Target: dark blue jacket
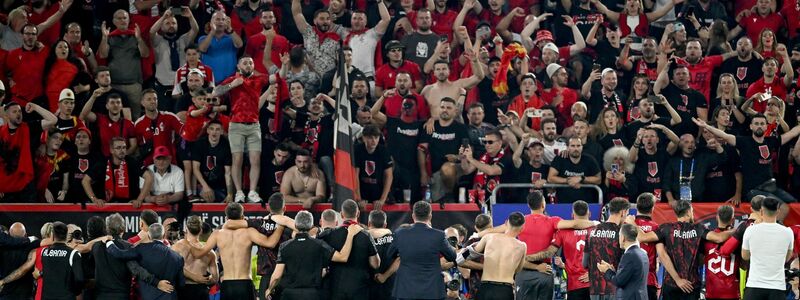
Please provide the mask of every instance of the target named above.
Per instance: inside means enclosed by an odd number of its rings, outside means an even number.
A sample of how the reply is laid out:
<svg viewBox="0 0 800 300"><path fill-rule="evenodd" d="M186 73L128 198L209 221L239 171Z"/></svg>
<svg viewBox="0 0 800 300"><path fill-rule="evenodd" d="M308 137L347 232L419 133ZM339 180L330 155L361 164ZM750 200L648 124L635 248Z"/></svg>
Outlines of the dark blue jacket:
<svg viewBox="0 0 800 300"><path fill-rule="evenodd" d="M168 281L176 288L170 295L159 290L155 287L137 278L141 296L143 300L173 300L177 299L177 289L185 285L185 279L183 274L184 260L182 257L158 240L150 243L140 243L135 247L128 250L121 250L113 243L107 243L107 253L113 257L125 260L137 260L143 268L144 268L157 278Z"/></svg>
<svg viewBox="0 0 800 300"><path fill-rule="evenodd" d="M427 299L443 299L446 295L445 286L439 257L443 256L447 261L454 262L456 257L454 249L447 242L443 231L431 228L427 225L422 223L415 223L409 228L401 229L394 233L394 240L388 251L388 257L399 256L401 264L395 276L395 281L392 296L396 298Z"/></svg>
<svg viewBox="0 0 800 300"><path fill-rule="evenodd" d="M605 279L611 282L617 287L616 296L617 299L633 300L648 300L647 280L649 265L647 253L637 245L633 245L623 255L618 266L617 271L609 270L604 274Z"/></svg>

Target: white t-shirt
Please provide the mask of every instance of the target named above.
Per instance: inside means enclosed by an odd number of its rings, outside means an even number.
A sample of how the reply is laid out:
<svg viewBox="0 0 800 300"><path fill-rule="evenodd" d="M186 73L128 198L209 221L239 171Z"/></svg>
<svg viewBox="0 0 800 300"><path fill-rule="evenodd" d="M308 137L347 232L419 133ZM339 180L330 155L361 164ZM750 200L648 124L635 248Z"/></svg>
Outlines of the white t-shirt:
<svg viewBox="0 0 800 300"><path fill-rule="evenodd" d="M151 165L146 168L151 171L154 176L153 185L150 193L155 196L172 193L185 192L184 173L177 165L171 165L169 171L162 175L157 172L156 171L155 165ZM140 188L143 187L144 182L143 179L140 183Z"/></svg>
<svg viewBox="0 0 800 300"><path fill-rule="evenodd" d="M373 28L360 35L354 35L349 41L349 45L352 49L352 65L362 71L367 76L374 76L375 72L375 53L377 45L381 38L382 34L380 34ZM346 31L343 37L344 39L350 32Z"/></svg>
<svg viewBox="0 0 800 300"><path fill-rule="evenodd" d="M746 283L746 287L780 290L786 290L784 268L784 264L787 253L793 250L793 234L790 229L782 225L775 223L761 223L753 225L746 230L743 238L742 249L750 251L750 265L749 276Z"/></svg>

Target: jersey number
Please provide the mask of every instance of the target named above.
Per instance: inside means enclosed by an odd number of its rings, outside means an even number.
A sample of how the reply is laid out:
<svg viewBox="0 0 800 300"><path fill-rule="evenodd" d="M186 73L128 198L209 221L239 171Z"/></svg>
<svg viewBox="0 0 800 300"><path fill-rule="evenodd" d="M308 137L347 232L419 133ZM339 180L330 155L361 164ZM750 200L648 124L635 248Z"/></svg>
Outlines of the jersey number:
<svg viewBox="0 0 800 300"><path fill-rule="evenodd" d="M579 252L583 252L583 248L584 248L586 243L585 240L580 240L576 242L576 246L575 246L578 251Z"/></svg>
<svg viewBox="0 0 800 300"><path fill-rule="evenodd" d="M734 265L735 261L726 257L721 256L717 254L715 258L709 259L707 265L707 269L711 272L716 274L722 272L724 275L729 276L733 275L734 271ZM715 252L712 248L708 254L711 255Z"/></svg>

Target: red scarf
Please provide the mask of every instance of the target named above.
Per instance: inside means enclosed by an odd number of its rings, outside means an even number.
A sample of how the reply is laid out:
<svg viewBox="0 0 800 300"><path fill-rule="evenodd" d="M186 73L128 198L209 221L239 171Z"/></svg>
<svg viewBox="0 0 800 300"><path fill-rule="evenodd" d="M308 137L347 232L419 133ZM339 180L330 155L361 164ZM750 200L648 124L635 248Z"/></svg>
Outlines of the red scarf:
<svg viewBox="0 0 800 300"><path fill-rule="evenodd" d="M312 158L316 158L319 146L319 138L321 130L321 119L317 121L316 125L312 127L310 124L313 120L307 120L303 130L305 138L305 140L302 145L302 148L310 150L312 155Z"/></svg>
<svg viewBox="0 0 800 300"><path fill-rule="evenodd" d="M474 178L473 184L475 189L486 189L487 193L491 193L496 186L496 185L500 183L500 176L491 176L491 177L482 171L478 170ZM498 154L493 157L490 156L488 152L481 155L479 161L484 164L493 165L499 162L503 157L505 153L505 149L502 149Z"/></svg>
<svg viewBox="0 0 800 300"><path fill-rule="evenodd" d="M8 124L0 127L0 183L0 193L7 193L18 192L24 189L27 184L34 178L33 161L30 146L30 133L28 125L24 123L17 128L15 133L11 133Z"/></svg>
<svg viewBox="0 0 800 300"><path fill-rule="evenodd" d="M117 29L109 33L109 36L120 36L131 35L135 35L135 31L133 30L128 29L124 30Z"/></svg>
<svg viewBox="0 0 800 300"><path fill-rule="evenodd" d="M130 199L130 180L128 174L128 167L126 161L122 161L118 168L114 168L112 159L108 160L107 165L105 183L105 188L107 197L106 201L109 201L114 198Z"/></svg>
<svg viewBox="0 0 800 300"><path fill-rule="evenodd" d="M287 99L284 98L288 98L289 93L287 84L285 80L280 77L279 73L275 73L277 86L275 107L274 118L274 130L276 131L271 133L279 133L281 129L282 121L282 114L281 109L283 101Z"/></svg>
<svg viewBox="0 0 800 300"><path fill-rule="evenodd" d="M330 39L336 42L340 41L340 39L339 35L334 32L323 32L319 30L315 25L313 29L316 34L318 38L319 42L320 45L324 43L326 39Z"/></svg>

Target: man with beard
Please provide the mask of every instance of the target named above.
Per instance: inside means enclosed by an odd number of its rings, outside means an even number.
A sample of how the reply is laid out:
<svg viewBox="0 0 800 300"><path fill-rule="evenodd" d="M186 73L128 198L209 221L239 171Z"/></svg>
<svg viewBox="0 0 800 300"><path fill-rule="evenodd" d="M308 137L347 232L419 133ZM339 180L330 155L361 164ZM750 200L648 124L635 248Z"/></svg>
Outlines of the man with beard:
<svg viewBox="0 0 800 300"><path fill-rule="evenodd" d="M123 118L122 98L121 94L108 94L105 106L108 114L93 111L94 102L110 88L108 87L102 87L95 90L84 106L79 116L87 124L96 122L97 129L99 134L100 143L97 143L102 154L107 157L111 156L110 145L111 139L118 137L123 139L127 144L127 149L126 154L131 155L136 151L138 145L133 124L130 120Z"/></svg>
<svg viewBox="0 0 800 300"><path fill-rule="evenodd" d="M301 204L306 208L310 208L314 204L323 200L325 196L325 179L324 175L316 166L312 161L310 151L303 149L297 151L295 158L295 165L287 170L284 175L281 185L280 192L284 195L286 202L293 204Z"/></svg>
<svg viewBox="0 0 800 300"><path fill-rule="evenodd" d="M431 201L438 201L447 195L451 196L457 180L463 174L457 164L458 160L459 148L463 144L463 140L468 138L466 126L455 121L456 111L456 101L450 97L441 98L438 111L439 118L433 125L432 133L425 133L421 136L417 154L417 160L420 172L421 184L431 184ZM430 159L433 176L429 176L427 170L428 157Z"/></svg>
<svg viewBox="0 0 800 300"><path fill-rule="evenodd" d="M404 46L396 40L391 40L385 47L386 55L388 59L388 63L384 64L377 69L375 76L375 87L373 95L382 95L384 90L395 88L397 84L397 78L401 72L405 73L411 76L413 87L415 91L420 91L424 87L419 65L411 61L404 58ZM407 94L408 88L406 88L405 94Z"/></svg>
<svg viewBox="0 0 800 300"><path fill-rule="evenodd" d="M425 97L428 105L431 109L431 118L425 126L429 128L432 127L434 121L439 114L440 101L444 98L458 99L457 106L462 109L466 94L466 90L470 89L478 84L484 77L484 71L478 60L477 53L472 47L471 43L465 42L464 49L466 54L470 61L473 72L473 76L452 81L449 79L450 75L450 65L448 61L438 60L433 64L433 73L436 79L435 83L426 86L421 90L421 95ZM460 30L465 31L464 26ZM462 111L459 108L457 112Z"/></svg>
<svg viewBox="0 0 800 300"><path fill-rule="evenodd" d="M239 59L237 66L239 72L221 82L213 91L216 96L230 94L232 106L228 137L230 143L233 161L231 174L236 191L234 201L239 202L245 202L245 195L243 191L242 174L243 157L245 148L247 149L250 166L249 175L250 191L247 195L247 202L262 202L255 188L259 182L261 150L261 142L259 120L259 101L261 92L268 84L268 77L263 74L255 73L253 58L246 56Z"/></svg>
<svg viewBox="0 0 800 300"><path fill-rule="evenodd" d="M66 25L63 39L68 43L72 53L78 58L83 61L89 70L96 70L98 66L96 58L88 40L82 40L82 30L81 26L77 21L81 21L85 22L88 20L77 20ZM93 20L89 20L87 21L93 22Z"/></svg>
<svg viewBox="0 0 800 300"><path fill-rule="evenodd" d="M367 28L367 16L365 12L361 11L353 11L351 19L351 28L347 29L343 27L337 26L333 29L342 37L344 46L348 46L353 49L353 60L352 65L362 71L373 82L375 78L376 62L376 49L379 45L381 38L386 31L390 21L391 17L385 3L379 0L377 4L380 17L380 21L372 28ZM382 62L382 58L377 58L379 62Z"/></svg>
<svg viewBox="0 0 800 300"><path fill-rule="evenodd" d="M744 178L742 191L745 195L745 199L750 199L757 195L762 195L779 199L786 203L790 203L798 201L793 196L775 185L772 169L772 163L775 158L779 147L789 142L800 134L800 125L794 127L789 131L779 136L765 136L767 121L765 115L757 114L751 118L750 128L752 136L734 136L711 126L701 120L693 119L697 125L710 131L716 136L721 138L728 144L738 149L742 159L742 174L749 174ZM778 220L782 220L788 212L788 207L782 204L779 210Z"/></svg>
<svg viewBox="0 0 800 300"><path fill-rule="evenodd" d="M588 122L584 118L576 117L574 123L574 125L570 128L572 133L571 137L575 137L580 139L583 145L583 154L592 156L597 161L599 167L599 161L601 161L605 152L604 148L598 142L593 139L589 138L592 128Z"/></svg>
<svg viewBox="0 0 800 300"><path fill-rule="evenodd" d="M96 205L101 208L108 202L120 202L124 203L131 202L137 208L141 205L145 198L149 194L154 174L140 167L140 163L132 158L127 156L126 151L125 140L120 137L113 137L110 142L110 158L106 159L104 163L95 164L90 172L84 175L81 181L84 191L91 201ZM95 180L103 183L103 192L99 195L103 198L97 198L93 186ZM144 182L140 191L140 177L144 178Z"/></svg>
<svg viewBox="0 0 800 300"><path fill-rule="evenodd" d="M93 93L83 93L89 95L89 98L81 99L80 103L77 103L81 110L87 105L90 98L94 95L95 101L90 110L97 113L107 114L109 113L107 107L106 107L109 95L116 94L121 98L122 106L122 114L125 119L133 121L131 114L131 110L127 95L111 86L112 79L110 69L105 66L99 66L94 73L94 80L97 85L97 89L102 90L96 95Z"/></svg>
<svg viewBox="0 0 800 300"><path fill-rule="evenodd" d="M512 166L513 162L504 144L501 132L496 130L487 132L483 141L485 146L485 152L478 155L474 154L471 146L461 147L460 152L461 168L465 174L471 174L475 172L473 179L472 188L476 190L484 190L487 195L491 195L497 184L509 181L513 172Z"/></svg>
<svg viewBox="0 0 800 300"><path fill-rule="evenodd" d="M6 123L0 126L0 165L0 182L4 182L0 187L0 193L4 194L2 198L3 202L32 202L35 197L34 171L33 156L34 150L38 148L41 142L40 135L42 131L54 125L58 119L52 113L38 105L33 103L28 103L25 107L25 112L29 114L35 112L44 119L35 124L23 121L23 108L16 102L10 102L5 104L0 114L4 115Z"/></svg>
<svg viewBox="0 0 800 300"><path fill-rule="evenodd" d="M167 9L164 13L152 26L149 33L153 49L156 55L155 62L155 88L158 93L160 103L159 110L170 111L174 106L170 96L174 88L176 72L186 61L185 48L192 42L199 31L199 26L192 13L188 7L182 7L182 16L189 20L190 30L185 34L178 36L178 22L171 9Z"/></svg>
<svg viewBox="0 0 800 300"><path fill-rule="evenodd" d="M211 96L214 84L213 81L213 73L210 77L212 81L207 81L206 73L211 71L210 67L207 67L205 72L199 69L191 69L185 77L184 83L179 84L181 88L176 96L178 99L175 105L174 110L179 119L183 122L186 122L189 108L194 104L194 100L198 97L205 97L207 95ZM195 49L187 52L197 51Z"/></svg>
<svg viewBox="0 0 800 300"><path fill-rule="evenodd" d="M568 144L568 159L561 156L555 158L552 163L552 167L549 171L547 182L561 184L568 184L571 188L561 188L557 189L556 193L559 203L572 203L578 200L591 201L593 193L587 189L581 189L581 184L600 184L601 180L600 169L597 162L592 156L583 156L583 143L579 137L574 137L569 139Z"/></svg>
<svg viewBox="0 0 800 300"><path fill-rule="evenodd" d="M658 74L657 68L658 60L657 56L658 48L658 44L654 38L650 37L647 37L642 40L642 56L628 56L630 48L628 47L623 48L620 57L617 61L621 63L621 69L625 71L632 71L636 74L641 74L646 75L650 82L653 83L657 80Z"/></svg>
<svg viewBox="0 0 800 300"><path fill-rule="evenodd" d="M381 210L383 205L389 197L393 180L393 174L394 164L385 145L380 145L381 131L377 126L369 125L363 128L362 137L363 144L356 145L355 154L355 172L358 176L356 188L356 200L361 201L365 201L373 204L373 210Z"/></svg>
<svg viewBox="0 0 800 300"><path fill-rule="evenodd" d="M422 8L416 11L415 20L416 30L411 33L407 33L400 41L405 51L403 57L419 66L424 65L427 60L434 55L433 51L441 37L432 31L432 12L426 8ZM438 12L438 5L440 1L442 4L442 12L451 13L453 21L457 12L450 10L446 10L445 1L439 0L434 3ZM423 88L421 85L416 88Z"/></svg>
<svg viewBox="0 0 800 300"><path fill-rule="evenodd" d="M621 91L617 90L617 75L616 71L610 68L606 68L601 71L596 69L592 70L587 81L582 86L581 91L581 95L589 107L589 115L588 122L593 125L601 110L606 107L611 108L616 111L619 115L626 115L625 106L626 95ZM593 83L599 79L600 81L599 88Z"/></svg>
<svg viewBox="0 0 800 300"><path fill-rule="evenodd" d="M111 75L113 79L112 85L126 95L131 103L132 117L138 118L142 112L140 103L143 77L141 60L150 56L150 49L143 38L138 23L132 33L129 27L130 18L128 12L117 9L113 17L113 24L115 28L113 31L103 23L101 27L102 36L97 53L100 58L107 59Z"/></svg>
<svg viewBox="0 0 800 300"><path fill-rule="evenodd" d="M383 109L387 117L392 118L400 118L403 108L403 104L406 98L411 98L415 105L412 112L416 120L427 120L430 116L430 111L424 98L415 91L413 87L414 83L411 73L400 70L395 74L394 89L394 94L384 100L385 102L382 106L377 103L372 107L378 106ZM374 93L377 95L383 95L386 93Z"/></svg>
<svg viewBox="0 0 800 300"><path fill-rule="evenodd" d="M498 75L501 63L500 57L495 57L488 58L488 66L485 71L486 75L474 90L477 94L478 98L476 102L481 104L485 109L484 114L486 122L493 125L499 125L498 114L497 110L507 111L510 103L520 92L520 82L523 75L527 73L528 69L528 65L527 56L523 59L516 58L511 60L512 66L506 75L508 88L508 93L504 94L499 94L492 89L493 82Z"/></svg>
<svg viewBox="0 0 800 300"><path fill-rule="evenodd" d="M137 139L137 143L140 149L139 154L143 161L144 165L150 165L153 161L153 152L158 146L163 146L169 149L171 154L176 154L175 143L183 124L176 115L170 112L171 110L161 111L159 104L160 100L155 89L147 89L143 91L143 95L141 102L144 109L144 114L134 122L134 132ZM186 182L187 187L193 186L190 173L187 173ZM189 196L194 195L194 189L189 189Z"/></svg>
<svg viewBox="0 0 800 300"><path fill-rule="evenodd" d="M547 182L550 166L544 163L544 145L541 141L526 134L521 139L516 150L514 152L512 158L514 165L514 173L516 177L512 183L529 183L534 185L532 190L536 189L541 190ZM509 199L524 199L524 194L527 194L527 191L517 189L517 195ZM529 160L525 161L522 158L523 152ZM514 203L522 203L522 200L515 200Z"/></svg>
<svg viewBox="0 0 800 300"><path fill-rule="evenodd" d="M657 124L651 124L644 128L640 129L634 142L630 150L629 157L632 163L636 164L633 174L634 180L632 183L633 190L630 194L635 195L646 192L653 193L658 202L666 197L662 198L663 179L662 172L666 169L669 158L675 152L680 141L678 137L669 129L663 125ZM664 144L659 144L661 134L667 135L670 143Z"/></svg>
<svg viewBox="0 0 800 300"><path fill-rule="evenodd" d="M763 76L762 65L763 61L753 55L753 44L750 38L743 36L737 40L736 47L737 56L724 60L719 70L719 74L732 73L736 78L737 87L739 91L739 95L745 95L751 85Z"/></svg>
<svg viewBox="0 0 800 300"><path fill-rule="evenodd" d="M282 64L280 56L288 52L290 48L289 41L282 35L277 32L275 28L276 17L272 9L261 11L259 20L262 30L248 37L245 49L245 54L252 57L255 63L255 70L263 74L271 74L270 70L272 66L280 68ZM249 0L248 5L253 3Z"/></svg>
<svg viewBox="0 0 800 300"><path fill-rule="evenodd" d="M733 37L740 35L743 31L751 40L755 40L759 38L762 30L769 29L774 33L779 32L786 24L783 17L776 10L775 1L769 0L756 0L752 9L748 9L739 13L735 16L736 26L729 31L728 36Z"/></svg>
<svg viewBox="0 0 800 300"><path fill-rule="evenodd" d="M572 105L578 101L578 93L567 86L569 76L566 68L556 63L552 63L547 66L546 73L546 78L550 79L551 86L542 91L541 96L548 104L556 107L557 111L556 117L558 118L559 124L566 128L572 126L572 122L571 111ZM556 48L551 43L544 47L547 52L551 48Z"/></svg>
<svg viewBox="0 0 800 300"><path fill-rule="evenodd" d="M44 95L43 76L45 61L49 54L49 47L37 41L39 29L36 25L30 24L25 24L21 31L23 35L21 47L9 51L7 55L4 63L6 71L10 74L8 81L14 83L9 86L10 95L9 99L18 103L22 106L26 106L27 103L32 102ZM2 39L6 39L5 34Z"/></svg>
<svg viewBox="0 0 800 300"><path fill-rule="evenodd" d="M373 103L371 97L368 97L369 95L370 84L367 77L360 76L351 80L349 87L350 87L350 98L351 116L357 116L357 112L360 107L364 106L371 107ZM332 99L327 101L330 107L335 107L335 101L331 101Z"/></svg>
<svg viewBox="0 0 800 300"><path fill-rule="evenodd" d="M279 192L285 172L292 166L288 163L291 157L291 148L285 143L280 143L274 148L271 159L262 159L262 172L265 176L260 176L259 191L262 199L269 197L274 193Z"/></svg>
<svg viewBox="0 0 800 300"><path fill-rule="evenodd" d="M171 96L176 99L180 99L180 96L191 91L195 90L200 86L206 85L213 87L215 82L213 73L210 66L203 64L200 60L200 52L196 44L191 44L186 46L184 50L185 64L175 71L176 75L173 83L174 87ZM192 71L201 77L199 83L188 85L188 78ZM176 105L176 111L185 110L185 106L183 109L178 109Z"/></svg>
<svg viewBox="0 0 800 300"><path fill-rule="evenodd" d="M721 202L729 199L715 198L703 198L705 186L705 177L711 168L727 160L727 155L724 154L724 148L714 139L707 141L707 148L698 150L696 140L694 136L690 134L685 134L680 137L679 149L680 147L680 153L669 160L664 175L662 179L668 202L672 205L679 199L686 200L691 200L696 203L699 202Z"/></svg>
<svg viewBox="0 0 800 300"><path fill-rule="evenodd" d="M654 85L653 90L655 94L664 96L678 112L682 121L676 128L676 133L681 134L687 133L694 134L698 134L698 128L692 123L688 121L693 118L698 118L705 121L708 116L708 104L701 91L703 90L695 86L690 85L690 78L696 78L695 73L690 73L689 66L671 63L659 73L659 78ZM659 116L668 114L664 109L657 108L656 112ZM700 42L690 42L687 46L687 51L693 45ZM710 80L711 73L709 70L708 75ZM700 51L698 48L692 51Z"/></svg>
<svg viewBox="0 0 800 300"><path fill-rule="evenodd" d="M373 105L372 110L373 117L379 122L385 119L386 139L386 148L394 161L393 174L392 194L396 203L408 201L412 204L421 199L420 188L419 166L415 153L419 140L420 129L423 122L418 117L418 104L423 104L424 100L418 100L422 97L414 97L414 94L408 94L401 99L402 105L399 109L399 116L388 115L390 110L387 106L387 116L379 111L387 97L382 97ZM400 73L398 77L398 83L402 82L399 78L411 79L406 73ZM407 189L409 196L404 196ZM396 95L388 98L395 99ZM404 85L407 80L402 80Z"/></svg>
<svg viewBox="0 0 800 300"><path fill-rule="evenodd" d="M653 124L658 124L670 127L680 124L683 120L681 117L663 95L658 95L654 97L649 97L640 101L638 105L639 117L633 121L629 122L624 125L624 137L626 141L631 141L636 140L639 130ZM663 105L666 110L669 114L670 118L655 115L655 104Z"/></svg>
<svg viewBox="0 0 800 300"><path fill-rule="evenodd" d="M567 150L567 144L560 140L558 140L559 136L557 133L557 121L553 118L544 118L541 123L541 129L542 142L544 150L543 163L546 164L550 164L559 153Z"/></svg>
<svg viewBox="0 0 800 300"><path fill-rule="evenodd" d="M314 26L309 25L301 9L300 0L291 0L291 13L298 30L302 35L303 44L311 61L315 63L315 68L319 74L324 74L335 68L338 60L340 44L340 36L333 31L330 12L320 9L314 13Z"/></svg>
<svg viewBox="0 0 800 300"><path fill-rule="evenodd" d="M778 59L770 57L765 59L762 66L763 76L749 86L745 95L745 99L755 99L752 105L752 109L759 113L765 113L767 106L769 95L777 97L783 100L787 99L787 92L794 81L794 71L791 64L791 59L788 54L784 45L779 45L776 54L780 56L783 61L781 71L785 74L781 79L777 69L779 63Z"/></svg>
<svg viewBox="0 0 800 300"><path fill-rule="evenodd" d="M192 168L193 176L202 187L198 194L205 202L213 202L222 200L226 203L233 199L233 185L231 175L231 154L229 145L222 137L224 131L222 124L216 121L211 121L207 126L206 132L207 136L203 139L194 147L192 157ZM260 187L264 190L264 185Z"/></svg>
<svg viewBox="0 0 800 300"><path fill-rule="evenodd" d="M219 272L217 264L217 256L216 252L212 251L204 257L200 258L196 258L189 254L193 245L200 244L199 235L201 233L203 221L200 216L194 215L187 218L185 233L185 238L173 244L170 248L184 259L184 268L183 272L186 279L186 284L178 289L179 299L202 299L208 296L209 290L209 286L216 284L219 278Z"/></svg>
<svg viewBox="0 0 800 300"><path fill-rule="evenodd" d="M199 44L197 49L203 54L202 59L204 63L210 66L213 72L213 77L218 81L228 78L237 71L237 50L243 46L243 41L237 32L232 29L230 18L224 12L219 10L214 12L211 20L208 24L210 30L207 35L198 37Z"/></svg>
<svg viewBox="0 0 800 300"><path fill-rule="evenodd" d="M701 41L694 39L690 39L686 44L686 57L676 59L677 64L685 65L691 75L688 83L689 87L699 92L704 96L707 103L710 102L712 77L714 73L714 69L719 67L725 60L737 56L737 52L728 52L721 55L705 56L703 51ZM654 87L654 91L658 94L658 90Z"/></svg>

